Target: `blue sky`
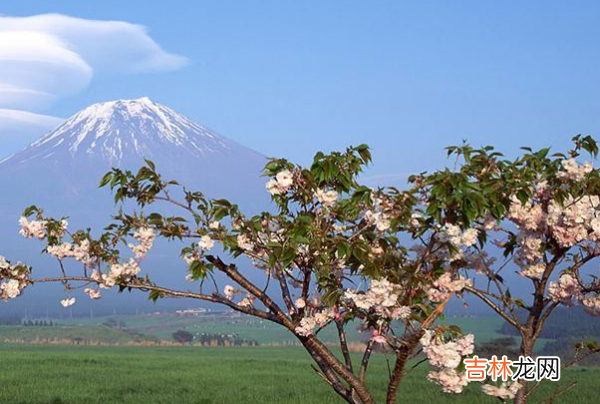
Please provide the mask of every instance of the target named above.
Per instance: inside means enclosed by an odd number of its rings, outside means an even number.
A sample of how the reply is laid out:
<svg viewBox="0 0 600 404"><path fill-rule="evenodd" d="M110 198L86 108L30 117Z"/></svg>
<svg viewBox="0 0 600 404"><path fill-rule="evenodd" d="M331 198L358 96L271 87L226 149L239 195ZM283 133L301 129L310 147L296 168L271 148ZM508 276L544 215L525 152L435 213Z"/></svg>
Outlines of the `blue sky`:
<svg viewBox="0 0 600 404"><path fill-rule="evenodd" d="M445 163L444 147L467 139L475 145L492 144L513 154L521 146L565 148L574 133L599 133L600 39L600 4L596 2L532 1L526 2L448 1L189 1L173 0L166 2L104 0L100 2L6 0L0 6L0 14L13 17L55 13L86 19L123 21L148 27L150 37L169 54L184 56L189 62L177 68L133 73L97 70L87 85L72 94L63 96L36 112L65 118L91 103L114 99L148 96L241 143L270 156L284 156L306 164L317 149L330 150L365 142L372 146L376 162L368 175L391 179L403 178L405 173L431 169ZM7 145L0 150L0 155L9 152ZM90 53L96 45L89 42Z"/></svg>

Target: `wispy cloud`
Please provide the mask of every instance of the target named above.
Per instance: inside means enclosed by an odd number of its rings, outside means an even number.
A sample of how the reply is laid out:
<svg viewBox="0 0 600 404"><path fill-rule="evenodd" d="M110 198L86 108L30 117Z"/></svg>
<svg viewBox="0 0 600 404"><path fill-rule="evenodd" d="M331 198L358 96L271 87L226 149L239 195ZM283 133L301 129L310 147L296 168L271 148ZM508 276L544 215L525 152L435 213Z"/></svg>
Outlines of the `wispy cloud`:
<svg viewBox="0 0 600 404"><path fill-rule="evenodd" d="M42 135L49 132L63 123L63 119L45 115L37 114L25 111L5 109L0 109L0 150L14 151L26 144L38 138ZM0 155L0 158L4 156Z"/></svg>
<svg viewBox="0 0 600 404"><path fill-rule="evenodd" d="M0 15L0 121L0 150L14 150L34 138L40 136L60 122L59 118L33 113L42 111L59 99L76 94L84 90L98 73L127 74L132 73L170 71L184 67L189 62L185 57L165 51L151 37L145 27L122 21L105 21L81 19L59 14L44 14L27 17L12 17Z"/></svg>
<svg viewBox="0 0 600 404"><path fill-rule="evenodd" d="M87 86L93 76L93 70L78 54L68 49L62 41L48 34L28 31L0 31L0 107L23 109L36 109L44 106L58 98L78 92Z"/></svg>
<svg viewBox="0 0 600 404"><path fill-rule="evenodd" d="M102 21L81 19L59 14L46 14L27 17L16 17L0 16L0 107L22 109L39 109L62 97L76 93L87 87L96 72L108 71L125 73L151 71L166 71L178 69L186 65L187 61L185 57L166 52L150 37L146 28L142 26L120 21Z"/></svg>

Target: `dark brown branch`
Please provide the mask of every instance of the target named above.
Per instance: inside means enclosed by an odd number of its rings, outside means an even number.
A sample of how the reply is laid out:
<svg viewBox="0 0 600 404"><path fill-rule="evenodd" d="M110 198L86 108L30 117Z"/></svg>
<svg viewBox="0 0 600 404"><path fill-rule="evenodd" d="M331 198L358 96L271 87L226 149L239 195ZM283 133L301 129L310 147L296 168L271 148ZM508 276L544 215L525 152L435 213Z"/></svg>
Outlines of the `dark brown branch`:
<svg viewBox="0 0 600 404"><path fill-rule="evenodd" d="M282 298L290 314L293 312L295 307L292 301L291 296L283 270L278 267L274 270L278 279L281 291Z"/></svg>
<svg viewBox="0 0 600 404"><path fill-rule="evenodd" d="M304 275L304 278L302 282L302 286L301 297L308 305L308 297L310 290L311 276L311 272L307 270L300 268ZM299 309L299 316L301 317L305 311L305 307Z"/></svg>
<svg viewBox="0 0 600 404"><path fill-rule="evenodd" d="M509 316L492 301L488 298L479 290L472 287L466 287L465 289L476 296L480 299L493 310L498 314L506 321L514 327L520 331L520 325L514 320Z"/></svg>
<svg viewBox="0 0 600 404"><path fill-rule="evenodd" d="M404 374L404 369L406 365L407 361L414 349L418 344L424 333L424 329L422 327L419 332L415 334L399 348L396 354L396 359L393 371L392 371L386 397L386 404L395 404L400 382Z"/></svg>
<svg viewBox="0 0 600 404"><path fill-rule="evenodd" d="M353 372L353 368L352 361L348 347L345 330L343 325L341 321L337 320L335 322L337 328L340 345L346 366L347 369L351 372Z"/></svg>
<svg viewBox="0 0 600 404"><path fill-rule="evenodd" d="M386 404L395 404L398 390L400 382L404 374L404 370L407 361L417 345L419 344L421 338L424 334L426 329L429 328L442 313L445 307L453 295L454 294L449 294L427 318L422 323L420 328L412 334L409 338L402 341L400 346L396 350L396 360L393 371L391 373L386 398Z"/></svg>
<svg viewBox="0 0 600 404"><path fill-rule="evenodd" d="M242 275L233 264L228 265L223 262L219 257L209 256L204 257L218 269L224 273L258 299L279 319L281 324L285 325L288 329L293 330L293 325L288 317L274 301L259 288Z"/></svg>
<svg viewBox="0 0 600 404"><path fill-rule="evenodd" d="M312 369L331 387L332 387L335 392L347 401L349 401L349 397L350 393L348 389L344 388L342 384L336 379L332 379L331 374L333 372L326 372L330 374L323 373L326 371L321 369L321 370L314 365L311 365ZM315 357L312 358L316 361Z"/></svg>
<svg viewBox="0 0 600 404"><path fill-rule="evenodd" d="M363 354L363 355L359 372L359 380L364 383L365 382L366 374L368 366L370 360L374 345L374 341L370 340L369 341L366 346L366 348Z"/></svg>
<svg viewBox="0 0 600 404"><path fill-rule="evenodd" d="M310 335L306 337L299 337L299 339L309 352L315 352L320 355L330 368L346 381L359 398L362 404L375 404L374 400L365 384L360 382L360 380L351 372L344 365L320 340L313 335Z"/></svg>
<svg viewBox="0 0 600 404"><path fill-rule="evenodd" d="M347 369L331 351L319 340L313 334L307 337L303 337L296 335L309 352L313 352L319 355L326 362L328 366L350 385L359 397L363 404L375 404L373 398L365 385L359 381L355 375ZM234 265L227 265L217 257L207 255L206 259L253 295L257 297L281 322L285 327L295 334L295 325L274 301L248 280L238 271Z"/></svg>

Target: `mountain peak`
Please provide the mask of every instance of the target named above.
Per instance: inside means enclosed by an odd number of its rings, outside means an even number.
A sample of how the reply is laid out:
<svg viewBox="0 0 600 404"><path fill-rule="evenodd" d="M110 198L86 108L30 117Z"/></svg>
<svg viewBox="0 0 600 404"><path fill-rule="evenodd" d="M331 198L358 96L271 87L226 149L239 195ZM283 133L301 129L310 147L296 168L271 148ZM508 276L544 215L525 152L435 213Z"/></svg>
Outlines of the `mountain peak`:
<svg viewBox="0 0 600 404"><path fill-rule="evenodd" d="M218 135L207 128L199 125L168 107L153 101L148 96L136 99L108 101L94 104L75 114L54 131L34 142L23 151L3 160L2 164L9 162L24 162L33 159L57 159L89 157L102 160L113 166L120 166L134 158L153 158L157 155L166 154L174 156L182 153L200 157L228 152L230 148L242 147L235 143Z"/></svg>

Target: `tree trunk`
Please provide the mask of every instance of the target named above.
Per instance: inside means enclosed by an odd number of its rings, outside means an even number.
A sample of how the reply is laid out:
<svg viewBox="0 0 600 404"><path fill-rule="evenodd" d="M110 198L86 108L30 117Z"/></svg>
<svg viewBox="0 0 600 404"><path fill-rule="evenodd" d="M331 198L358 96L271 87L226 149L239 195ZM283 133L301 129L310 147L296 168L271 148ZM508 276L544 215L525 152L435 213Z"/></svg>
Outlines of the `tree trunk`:
<svg viewBox="0 0 600 404"><path fill-rule="evenodd" d="M520 353L523 356L532 356L535 343L535 338L530 334L533 334L527 331L522 334L522 340L521 344ZM515 395L514 404L527 404L528 400L527 394L528 386L528 382L524 379L519 380L520 388Z"/></svg>
<svg viewBox="0 0 600 404"><path fill-rule="evenodd" d="M403 375L405 366L408 359L410 353L409 349L403 349L397 356L393 372L392 373L386 397L386 404L395 404L401 379Z"/></svg>
<svg viewBox="0 0 600 404"><path fill-rule="evenodd" d="M346 395L340 394L347 402L352 404L356 403L365 404L376 404L366 385L362 382L339 361L326 347L326 346L313 335L300 339L301 342L314 359L317 359L316 356L324 361L328 369L334 372L349 385L350 390L350 394Z"/></svg>

